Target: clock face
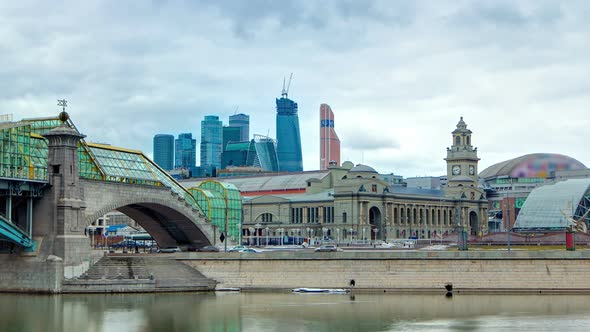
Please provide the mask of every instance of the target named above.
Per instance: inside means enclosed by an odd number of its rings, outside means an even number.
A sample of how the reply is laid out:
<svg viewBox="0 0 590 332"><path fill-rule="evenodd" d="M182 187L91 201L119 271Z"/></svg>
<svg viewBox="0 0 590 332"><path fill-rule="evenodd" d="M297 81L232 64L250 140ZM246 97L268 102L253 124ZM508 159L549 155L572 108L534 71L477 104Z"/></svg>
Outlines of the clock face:
<svg viewBox="0 0 590 332"><path fill-rule="evenodd" d="M475 167L472 165L470 165L469 168L469 173L470 175L474 175L475 173Z"/></svg>
<svg viewBox="0 0 590 332"><path fill-rule="evenodd" d="M461 171L460 166L458 165L454 165L452 168L452 174L455 175L459 175Z"/></svg>

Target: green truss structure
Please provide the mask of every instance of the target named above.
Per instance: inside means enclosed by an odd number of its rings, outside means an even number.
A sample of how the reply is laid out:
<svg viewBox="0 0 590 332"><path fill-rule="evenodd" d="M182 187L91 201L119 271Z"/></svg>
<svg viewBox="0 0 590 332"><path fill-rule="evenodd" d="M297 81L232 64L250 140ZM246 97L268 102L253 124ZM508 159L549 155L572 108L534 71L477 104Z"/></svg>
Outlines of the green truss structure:
<svg viewBox="0 0 590 332"><path fill-rule="evenodd" d="M85 179L164 187L168 188L182 197L197 210L202 210L191 193L140 151L121 148L102 144L88 143L82 139L78 146L79 170L80 177ZM26 119L16 122L0 124L1 137L0 142L0 177L44 182L48 182L47 165L48 148L47 141L42 135L63 124L57 116L48 118L40 118ZM69 119L65 124L71 128L77 129Z"/></svg>

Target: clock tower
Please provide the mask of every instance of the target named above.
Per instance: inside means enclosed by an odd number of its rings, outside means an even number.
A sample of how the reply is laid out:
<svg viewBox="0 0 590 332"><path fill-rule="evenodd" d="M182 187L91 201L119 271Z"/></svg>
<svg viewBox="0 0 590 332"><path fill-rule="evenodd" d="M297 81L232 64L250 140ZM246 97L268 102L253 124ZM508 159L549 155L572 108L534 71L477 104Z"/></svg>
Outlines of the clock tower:
<svg viewBox="0 0 590 332"><path fill-rule="evenodd" d="M447 149L447 156L445 159L447 163L447 176L448 182L446 190L448 196L456 198L464 198L474 200L479 200L481 196L481 191L477 190L478 182L478 165L477 148L472 147L471 136L472 132L468 128L462 116L455 129L452 133L452 146Z"/></svg>

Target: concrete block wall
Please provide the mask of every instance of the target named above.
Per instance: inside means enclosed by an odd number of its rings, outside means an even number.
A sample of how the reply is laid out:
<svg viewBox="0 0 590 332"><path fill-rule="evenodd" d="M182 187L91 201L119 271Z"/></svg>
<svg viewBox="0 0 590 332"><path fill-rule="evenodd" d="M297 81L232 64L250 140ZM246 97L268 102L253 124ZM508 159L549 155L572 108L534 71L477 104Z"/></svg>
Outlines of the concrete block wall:
<svg viewBox="0 0 590 332"><path fill-rule="evenodd" d="M229 253L223 258L206 258L182 259L185 263L195 268L207 277L219 282L218 287L238 287L246 289L288 289L300 287L337 288L349 287L350 280L355 280L356 289L407 291L417 290L430 291L442 291L445 285L451 283L456 290L473 291L571 291L590 292L590 285L587 281L590 270L590 258L557 258L553 257L535 258L529 257L499 258L492 256L471 255L455 258L450 255L408 258L398 255L391 256L366 254L340 253L324 255L311 254L280 258L272 258L271 254L259 254L255 257L231 257Z"/></svg>
<svg viewBox="0 0 590 332"><path fill-rule="evenodd" d="M55 293L60 292L63 273L63 266L61 262L51 262L43 261L32 258L13 257L12 255L0 255L0 290L3 292L22 292Z"/></svg>

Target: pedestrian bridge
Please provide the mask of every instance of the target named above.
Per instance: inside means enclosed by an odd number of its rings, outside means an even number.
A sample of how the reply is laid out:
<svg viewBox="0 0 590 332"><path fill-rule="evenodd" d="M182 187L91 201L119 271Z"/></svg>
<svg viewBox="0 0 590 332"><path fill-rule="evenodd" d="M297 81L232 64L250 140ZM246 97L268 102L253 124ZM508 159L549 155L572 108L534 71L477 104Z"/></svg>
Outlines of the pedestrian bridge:
<svg viewBox="0 0 590 332"><path fill-rule="evenodd" d="M230 241L238 235L239 219L223 220L208 215L209 209L194 195L180 184L140 151L100 144L86 142L64 111L59 117L27 119L16 122L0 123L0 195L0 246L7 248L21 247L28 251L35 251L37 244L36 238L43 238L48 254L55 253L50 247L72 252L74 244L55 244L61 241L48 240L50 235L57 239L82 239L79 244L84 246L87 227L110 211L117 210L130 217L151 234L160 246L194 245L201 246L215 244L215 238L225 231ZM231 208L241 210L241 200L238 205ZM66 147L67 139L72 139L70 147Z"/></svg>

